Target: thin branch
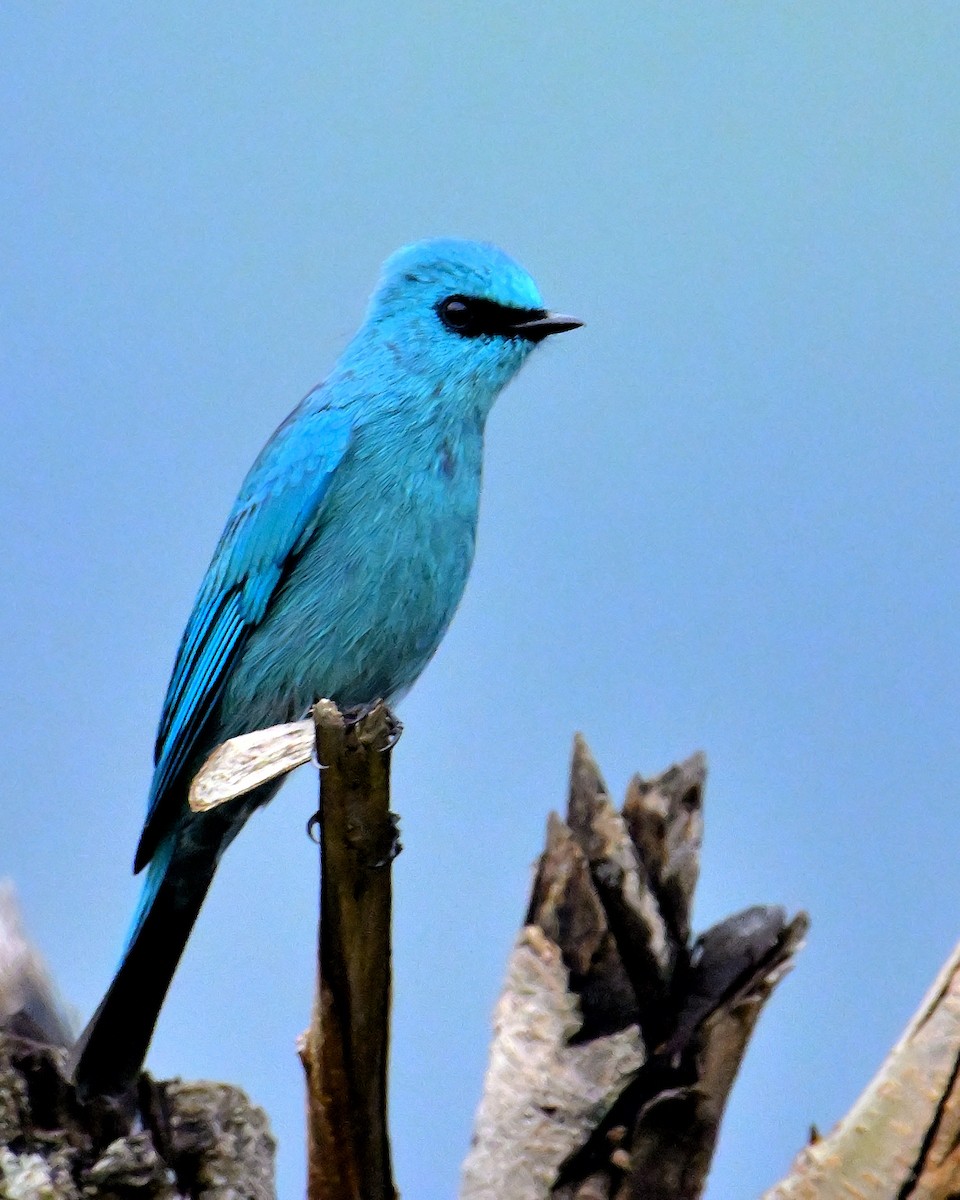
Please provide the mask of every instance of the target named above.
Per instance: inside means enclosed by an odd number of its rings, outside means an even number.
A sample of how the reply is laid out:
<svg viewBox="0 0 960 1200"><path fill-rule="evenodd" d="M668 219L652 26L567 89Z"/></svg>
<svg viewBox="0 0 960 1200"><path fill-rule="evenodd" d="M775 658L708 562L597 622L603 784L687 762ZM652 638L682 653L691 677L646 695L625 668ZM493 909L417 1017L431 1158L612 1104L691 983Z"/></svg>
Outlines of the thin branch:
<svg viewBox="0 0 960 1200"><path fill-rule="evenodd" d="M383 705L355 721L347 720L330 701L321 701L315 708L317 758L321 765L319 821L321 873L317 992L312 1021L301 1050L308 1086L308 1200L394 1200L387 1122L387 1074L391 980L391 862L398 850L395 819L389 811L390 746L395 736L395 721Z"/></svg>

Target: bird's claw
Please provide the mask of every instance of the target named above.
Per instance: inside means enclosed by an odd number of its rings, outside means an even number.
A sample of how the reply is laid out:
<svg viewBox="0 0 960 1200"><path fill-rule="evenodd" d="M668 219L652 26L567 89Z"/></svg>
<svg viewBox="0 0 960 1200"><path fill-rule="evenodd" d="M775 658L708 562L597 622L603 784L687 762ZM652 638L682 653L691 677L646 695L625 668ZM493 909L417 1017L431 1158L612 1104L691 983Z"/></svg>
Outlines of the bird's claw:
<svg viewBox="0 0 960 1200"><path fill-rule="evenodd" d="M381 752L386 752L395 746L403 732L403 724L381 698L368 703L354 706L343 711L344 727L349 728L354 727L360 723L380 706L384 707L384 722L386 726L386 735L383 743L379 748Z"/></svg>
<svg viewBox="0 0 960 1200"><path fill-rule="evenodd" d="M384 743L380 748L381 752L385 752L392 749L399 740L402 735L404 727L402 723L391 710L387 709L386 715L387 719L387 734Z"/></svg>
<svg viewBox="0 0 960 1200"><path fill-rule="evenodd" d="M391 864L398 856L403 849L399 833L399 816L393 812L387 814L387 826L385 832L385 844L378 855L368 863L369 869L380 869ZM308 820L306 826L306 834L314 844L320 844L321 813L318 809Z"/></svg>
<svg viewBox="0 0 960 1200"><path fill-rule="evenodd" d="M369 863L369 868L374 870L381 869L388 866L396 859L403 849L399 834L399 816L391 811L387 816L387 829L385 830L387 841L380 855Z"/></svg>

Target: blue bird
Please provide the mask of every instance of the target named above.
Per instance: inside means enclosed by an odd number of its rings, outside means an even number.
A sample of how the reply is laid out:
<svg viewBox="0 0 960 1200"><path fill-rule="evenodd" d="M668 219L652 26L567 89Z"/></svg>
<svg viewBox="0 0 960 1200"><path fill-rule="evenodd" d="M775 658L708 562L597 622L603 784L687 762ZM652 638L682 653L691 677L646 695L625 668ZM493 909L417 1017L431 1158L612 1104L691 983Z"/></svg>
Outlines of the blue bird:
<svg viewBox="0 0 960 1200"><path fill-rule="evenodd" d="M141 896L117 974L73 1052L74 1077L80 1097L128 1095L138 1076L166 993L221 856L253 811L274 797L276 781L213 811L195 815L186 804L191 779L214 747L238 734L301 718L320 697L332 698L342 708L398 700L408 691L436 650L462 596L474 553L485 420L498 394L544 337L579 327L580 320L547 312L533 279L494 245L439 238L403 248L387 260L362 325L326 379L279 426L253 465L240 490L199 591L176 658L159 724L147 815L134 862L135 871L148 868Z"/></svg>

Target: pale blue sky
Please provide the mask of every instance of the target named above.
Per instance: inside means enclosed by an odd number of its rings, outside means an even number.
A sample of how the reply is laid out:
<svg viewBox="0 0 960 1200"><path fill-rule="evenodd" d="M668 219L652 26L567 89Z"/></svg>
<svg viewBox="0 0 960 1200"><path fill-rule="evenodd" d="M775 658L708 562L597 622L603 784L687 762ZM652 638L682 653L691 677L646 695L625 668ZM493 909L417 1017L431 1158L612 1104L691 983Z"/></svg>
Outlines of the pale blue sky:
<svg viewBox="0 0 960 1200"><path fill-rule="evenodd" d="M327 368L358 321L381 259L402 242L439 233L498 241L533 271L549 303L584 317L587 328L537 353L491 417L478 559L465 601L442 650L404 706L394 790L406 849L397 864L393 1132L400 1188L420 1200L452 1195L484 1069L489 1022L549 808L561 804L571 732L582 728L617 793L635 768L650 773L702 746L712 762L699 926L755 901L810 909L811 942L764 1016L729 1110L709 1195L754 1195L784 1171L812 1122L826 1128L847 1108L907 1019L958 935L958 437L960 433L960 9L950 3L500 4L312 5L38 3L0 11L0 216L4 587L0 596L2 872L16 878L29 921L69 999L86 1018L109 978L139 887L128 872L142 817L156 717L181 626L239 480L270 430ZM311 1004L317 855L303 833L316 785L306 770L230 849L165 1008L149 1062L156 1072L233 1079L268 1109L280 1139L281 1196L302 1191L302 1086L293 1044Z"/></svg>

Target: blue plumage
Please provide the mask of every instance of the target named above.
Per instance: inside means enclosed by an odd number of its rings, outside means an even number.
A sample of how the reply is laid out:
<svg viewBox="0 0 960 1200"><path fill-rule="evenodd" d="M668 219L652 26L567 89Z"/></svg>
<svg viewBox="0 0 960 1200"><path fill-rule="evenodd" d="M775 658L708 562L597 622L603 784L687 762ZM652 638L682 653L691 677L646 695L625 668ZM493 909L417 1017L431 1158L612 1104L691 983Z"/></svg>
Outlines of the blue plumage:
<svg viewBox="0 0 960 1200"><path fill-rule="evenodd" d="M132 1086L146 1052L160 1006L221 855L251 812L271 798L278 785L269 785L208 814L191 814L185 800L191 777L212 749L231 736L302 716L319 697L330 697L343 707L402 697L435 651L459 603L472 561L480 489L484 422L497 395L544 336L579 326L577 320L548 314L532 278L503 252L489 245L445 239L405 247L386 262L363 324L323 384L310 393L280 426L249 471L214 554L183 635L160 720L147 816L134 867L150 866L133 928L116 977L75 1051L75 1077L81 1094L122 1094Z"/></svg>

